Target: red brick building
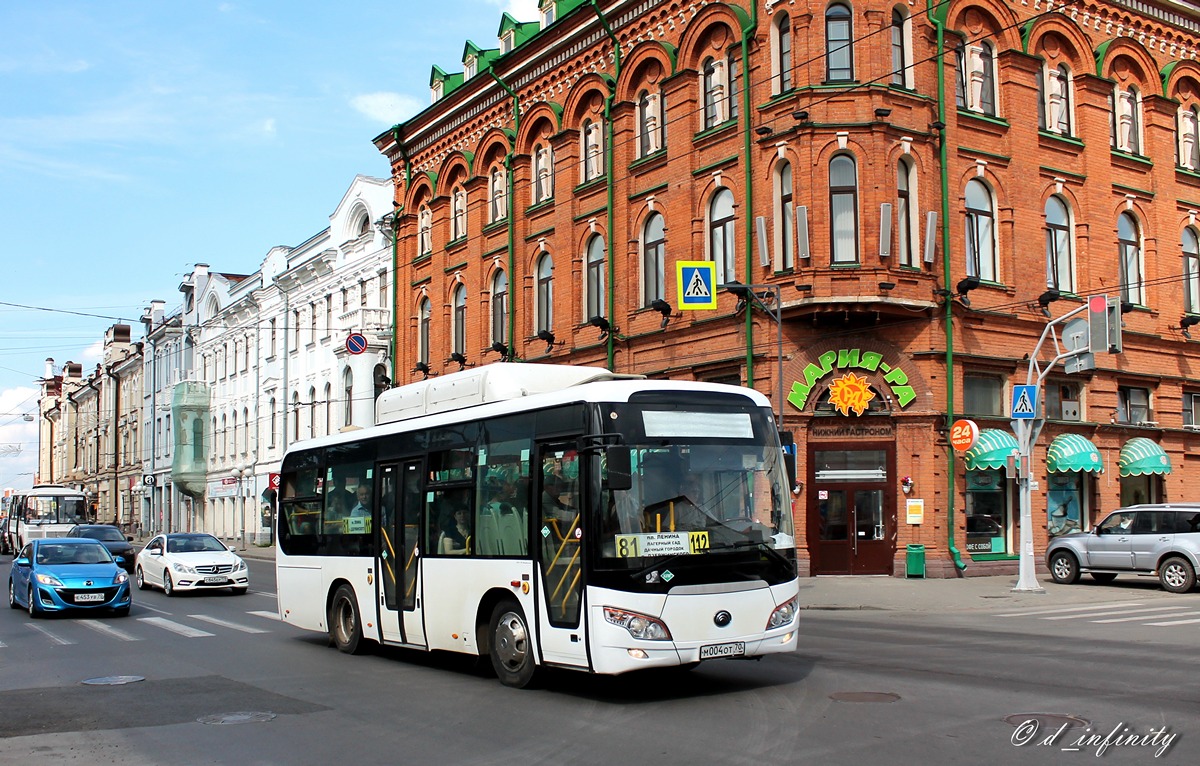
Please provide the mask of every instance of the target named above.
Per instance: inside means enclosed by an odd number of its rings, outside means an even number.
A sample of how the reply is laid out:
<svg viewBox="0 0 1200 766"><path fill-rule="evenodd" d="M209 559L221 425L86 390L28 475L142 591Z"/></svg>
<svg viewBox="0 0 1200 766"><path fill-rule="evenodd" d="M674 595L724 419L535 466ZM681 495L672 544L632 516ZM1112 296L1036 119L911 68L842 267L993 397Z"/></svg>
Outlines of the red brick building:
<svg viewBox="0 0 1200 766"><path fill-rule="evenodd" d="M967 0L930 6L873 2L672 2L668 0L546 0L539 23L501 20L498 46L465 45L462 66L432 69L432 106L374 140L392 164L396 187L397 381L502 359L601 365L647 376L736 382L767 392L798 444L797 546L808 573L906 573L908 545L923 545L929 576L1016 571L1019 536L1016 483L1005 476L1010 403L1049 320L1083 307L1088 295L1110 295L1123 305L1123 354L1096 354L1095 368L1071 374L1056 365L1039 393L1045 424L1032 459L1034 542L1039 557L1049 535L1090 526L1123 502L1195 499L1200 481L1190 455L1200 442L1200 354L1187 329L1200 315L1200 65L1196 64L1200 11L1174 2L1075 4ZM719 291L716 310L680 311L679 261L715 261L717 282L751 284L750 295ZM973 417L984 435L966 455L953 454L946 439L952 420ZM1036 357L1044 365L1055 355L1051 342Z"/></svg>

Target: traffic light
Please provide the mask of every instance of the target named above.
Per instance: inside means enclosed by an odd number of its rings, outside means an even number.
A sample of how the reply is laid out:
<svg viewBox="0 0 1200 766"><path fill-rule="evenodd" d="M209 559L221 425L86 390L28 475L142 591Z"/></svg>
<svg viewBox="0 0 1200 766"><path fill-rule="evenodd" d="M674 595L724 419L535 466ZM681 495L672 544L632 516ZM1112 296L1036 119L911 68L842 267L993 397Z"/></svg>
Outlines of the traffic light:
<svg viewBox="0 0 1200 766"><path fill-rule="evenodd" d="M1089 349L1092 354L1105 353L1122 353L1122 328L1120 300L1104 295L1095 295L1088 298Z"/></svg>

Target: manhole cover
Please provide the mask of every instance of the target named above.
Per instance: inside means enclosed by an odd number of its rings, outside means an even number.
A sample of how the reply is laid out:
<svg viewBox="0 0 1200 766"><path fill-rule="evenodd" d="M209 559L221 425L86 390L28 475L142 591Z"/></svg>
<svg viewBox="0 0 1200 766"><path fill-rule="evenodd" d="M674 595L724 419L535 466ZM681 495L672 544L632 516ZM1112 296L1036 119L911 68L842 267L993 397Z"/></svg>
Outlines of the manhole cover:
<svg viewBox="0 0 1200 766"><path fill-rule="evenodd" d="M1039 728L1061 729L1064 725L1073 728L1077 727L1082 728L1090 727L1090 721L1073 715L1050 713L1022 713L1005 716L1002 720L1015 727L1020 727L1031 721L1037 722Z"/></svg>
<svg viewBox="0 0 1200 766"><path fill-rule="evenodd" d="M900 695L892 693L876 692L839 692L829 695L832 700L840 702L867 703L888 703L900 700Z"/></svg>
<svg viewBox="0 0 1200 766"><path fill-rule="evenodd" d="M145 680L144 677L136 676L111 676L107 677L100 677L85 680L81 682L86 685L120 685L138 682Z"/></svg>
<svg viewBox="0 0 1200 766"><path fill-rule="evenodd" d="M200 723L208 725L221 725L266 722L275 718L276 714L268 712L231 712L206 716L196 719Z"/></svg>

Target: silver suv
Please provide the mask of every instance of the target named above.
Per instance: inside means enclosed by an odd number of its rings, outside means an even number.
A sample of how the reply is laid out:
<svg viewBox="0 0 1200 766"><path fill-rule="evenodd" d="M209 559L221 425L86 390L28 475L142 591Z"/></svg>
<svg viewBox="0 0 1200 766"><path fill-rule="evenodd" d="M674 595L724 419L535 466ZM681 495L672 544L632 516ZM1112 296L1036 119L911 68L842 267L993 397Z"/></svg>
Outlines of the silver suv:
<svg viewBox="0 0 1200 766"><path fill-rule="evenodd" d="M1185 594L1196 586L1196 571L1200 566L1200 504L1146 504L1117 509L1089 532L1077 532L1054 538L1046 550L1046 563L1055 582L1073 585L1084 571L1100 582L1109 583L1119 574L1156 575L1166 591Z"/></svg>

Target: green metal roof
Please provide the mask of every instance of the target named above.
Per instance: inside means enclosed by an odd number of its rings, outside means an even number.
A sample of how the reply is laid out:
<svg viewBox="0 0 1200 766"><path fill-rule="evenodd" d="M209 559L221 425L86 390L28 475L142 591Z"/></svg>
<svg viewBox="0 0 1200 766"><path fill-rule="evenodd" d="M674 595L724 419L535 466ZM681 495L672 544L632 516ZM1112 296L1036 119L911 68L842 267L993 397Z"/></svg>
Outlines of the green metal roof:
<svg viewBox="0 0 1200 766"><path fill-rule="evenodd" d="M1083 436L1077 434L1067 433L1056 436L1048 448L1046 464L1047 473L1086 472L1103 473L1103 465L1099 451L1095 445Z"/></svg>
<svg viewBox="0 0 1200 766"><path fill-rule="evenodd" d="M1120 477L1155 474L1164 475L1169 474L1172 469L1170 459L1161 446L1146 437L1135 437L1126 442L1121 449L1118 461L1119 473Z"/></svg>
<svg viewBox="0 0 1200 766"><path fill-rule="evenodd" d="M1006 466L1008 455L1019 451L1019 447L1013 435L1005 431L997 429L984 429L980 433L975 445L968 450L963 457L967 470L979 470L1000 468Z"/></svg>

